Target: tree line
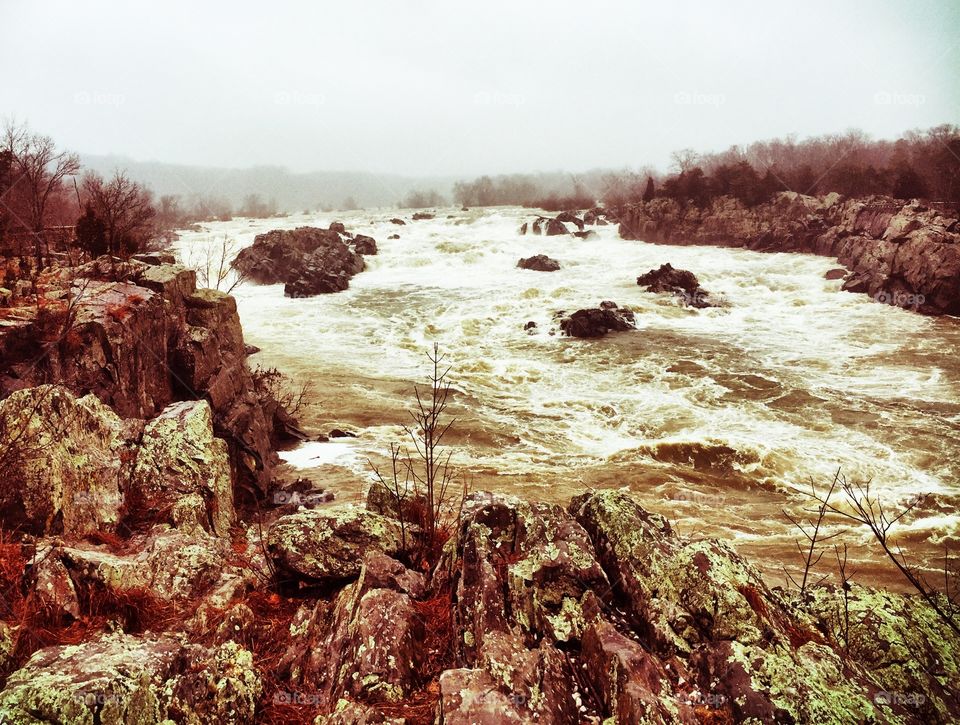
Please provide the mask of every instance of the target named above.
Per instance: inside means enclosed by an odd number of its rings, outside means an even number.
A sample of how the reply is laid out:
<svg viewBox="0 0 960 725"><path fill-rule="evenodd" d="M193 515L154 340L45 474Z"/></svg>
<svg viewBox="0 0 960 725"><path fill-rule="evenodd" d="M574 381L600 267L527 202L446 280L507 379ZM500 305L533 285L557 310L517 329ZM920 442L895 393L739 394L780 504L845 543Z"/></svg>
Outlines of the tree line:
<svg viewBox="0 0 960 725"><path fill-rule="evenodd" d="M916 199L960 204L960 128L950 125L943 125L923 131L911 131L895 140L872 140L860 131L820 136L798 141L793 137L757 142L745 147L734 146L723 152L702 154L687 149L673 153L673 173L657 181L649 174L640 194L635 184L626 201L648 200L656 195L702 206L718 196L732 196L748 207L767 201L776 192L791 191L809 195L823 195L834 192L850 197L884 195L903 200ZM623 198L622 188L617 188L614 195Z"/></svg>
<svg viewBox="0 0 960 725"><path fill-rule="evenodd" d="M670 173L662 173L651 167L614 172L590 171L576 175L557 174L486 176L454 184L454 200L467 206L521 205L551 210L586 209L599 201L609 209L661 197L702 206L719 196L733 196L749 207L764 202L782 190L821 196L835 191L845 196L887 195L895 198L960 203L960 128L947 124L924 130L908 131L895 140L874 140L857 130L799 140L794 136L755 142L746 146L735 145L719 153L700 153L688 148L673 153Z"/></svg>
<svg viewBox="0 0 960 725"><path fill-rule="evenodd" d="M107 254L124 257L142 250L171 230L201 221L230 220L236 215L264 218L278 214L276 199L263 200L259 194L248 194L236 213L227 200L212 195L194 194L186 198L176 195L163 195L158 200L146 186L130 178L124 170L118 170L106 177L95 171L83 169L77 154L59 149L52 137L31 131L28 125L7 121L0 133L0 255L31 257L39 269L65 243L73 242L92 257Z"/></svg>

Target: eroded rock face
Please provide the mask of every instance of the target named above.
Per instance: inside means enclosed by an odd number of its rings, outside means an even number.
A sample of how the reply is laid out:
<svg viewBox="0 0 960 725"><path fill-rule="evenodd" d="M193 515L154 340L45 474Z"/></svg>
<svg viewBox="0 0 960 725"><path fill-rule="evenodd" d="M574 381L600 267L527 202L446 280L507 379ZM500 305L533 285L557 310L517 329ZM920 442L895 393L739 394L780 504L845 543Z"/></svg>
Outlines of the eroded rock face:
<svg viewBox="0 0 960 725"><path fill-rule="evenodd" d="M675 692L669 673L662 662L635 641L623 635L609 622L597 618L585 631L582 643L586 675L600 695L605 712L610 712L617 723L664 722L699 723L691 705Z"/></svg>
<svg viewBox="0 0 960 725"><path fill-rule="evenodd" d="M877 301L930 314L960 314L960 226L955 212L942 211L916 202L905 202L883 197L844 200L835 193L819 199L785 191L767 203L748 209L732 198L721 197L702 210L692 206L683 207L671 200L657 199L620 210L620 234L623 238L670 244L708 244L749 248L758 251L811 253L837 258L850 272L843 289L870 294Z"/></svg>
<svg viewBox="0 0 960 725"><path fill-rule="evenodd" d="M622 492L602 491L574 498L569 510L590 534L605 569L630 616L631 626L662 662L679 656L688 672L683 697L685 703L710 702L730 712L735 720L780 721L784 722L855 721L890 716L894 711L878 706L873 696L877 686L871 670L844 660L802 608L789 605L781 593L766 588L757 571L723 542L677 538L663 518L647 513Z"/></svg>
<svg viewBox="0 0 960 725"><path fill-rule="evenodd" d="M548 272L560 270L560 263L556 260L542 254L527 258L522 258L518 261L517 266L519 268L537 271L541 271Z"/></svg>
<svg viewBox="0 0 960 725"><path fill-rule="evenodd" d="M618 308L616 304L611 302L604 302L599 308L578 310L568 317L561 319L560 326L564 333L570 336L582 338L592 338L601 337L609 332L624 331L634 329L635 314L630 310Z"/></svg>
<svg viewBox="0 0 960 725"><path fill-rule="evenodd" d="M336 582L356 578L360 573L364 555L373 550L391 554L400 550L402 541L399 522L364 509L352 506L337 506L321 509L304 510L279 518L270 528L267 538L267 547L276 565L289 576L299 580Z"/></svg>
<svg viewBox="0 0 960 725"><path fill-rule="evenodd" d="M243 482L266 488L278 459L272 445L274 404L253 393L252 377L246 363L247 354L234 298L211 290L197 290L195 272L167 263L152 266L142 261L119 262L103 257L79 267L58 269L45 280L45 315L33 313L11 316L16 322L0 327L0 387L4 393L54 380L79 396L91 392L123 419L150 419L175 400L207 398L219 433L228 441L232 461ZM67 318L67 305L72 305L72 318Z"/></svg>

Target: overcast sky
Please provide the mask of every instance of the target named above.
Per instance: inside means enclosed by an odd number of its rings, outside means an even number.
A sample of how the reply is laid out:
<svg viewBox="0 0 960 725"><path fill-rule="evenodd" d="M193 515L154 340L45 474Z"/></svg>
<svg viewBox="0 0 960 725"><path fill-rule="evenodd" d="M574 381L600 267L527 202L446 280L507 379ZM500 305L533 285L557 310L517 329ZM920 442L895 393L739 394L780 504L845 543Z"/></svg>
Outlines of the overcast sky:
<svg viewBox="0 0 960 725"><path fill-rule="evenodd" d="M859 127L875 137L893 137L906 129L960 121L960 4L956 0L840 2L567 2L390 0L321 2L74 2L0 0L0 115L13 115L82 154L123 154L136 159L235 167L275 163L296 170L361 170L402 173L468 175L482 173L654 165L666 168L673 149L719 150L733 144L792 133L804 136Z"/></svg>

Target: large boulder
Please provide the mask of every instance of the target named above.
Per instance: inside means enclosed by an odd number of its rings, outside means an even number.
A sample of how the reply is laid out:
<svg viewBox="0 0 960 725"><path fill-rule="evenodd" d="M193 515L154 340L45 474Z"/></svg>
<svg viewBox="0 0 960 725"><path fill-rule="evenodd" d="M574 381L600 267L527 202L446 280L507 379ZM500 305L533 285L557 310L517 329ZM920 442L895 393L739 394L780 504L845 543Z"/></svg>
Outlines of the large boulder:
<svg viewBox="0 0 960 725"><path fill-rule="evenodd" d="M170 722L169 718L188 723L222 723L240 725L254 722L255 704L263 689L249 653L234 643L228 643L213 651L185 644L178 638L167 636L140 638L117 632L103 635L79 645L50 647L36 652L24 666L9 677L0 697L0 721L14 723L67 723L79 725L122 725Z"/></svg>
<svg viewBox="0 0 960 725"><path fill-rule="evenodd" d="M205 401L186 401L171 405L145 426L127 492L131 504L158 512L173 511L178 503L194 500L198 503L198 517L203 526L219 536L227 536L234 521L233 493L227 444L214 436L210 404Z"/></svg>
<svg viewBox="0 0 960 725"><path fill-rule="evenodd" d="M549 257L543 254L539 254L528 258L522 258L518 261L517 266L519 268L537 271L541 271L548 272L560 270L560 263L556 260Z"/></svg>
<svg viewBox="0 0 960 725"><path fill-rule="evenodd" d="M563 332L570 336L582 338L592 338L601 337L612 331L625 331L633 329L635 317L632 311L620 308L614 302L603 302L599 308L587 308L578 310L569 316L561 319L560 326Z"/></svg>
<svg viewBox="0 0 960 725"><path fill-rule="evenodd" d="M862 721L876 716L871 673L846 666L811 618L765 585L758 572L723 542L682 538L678 537L663 518L647 512L621 491L603 491L584 494L571 501L570 511L590 534L605 569L626 607L631 626L662 661L682 656L698 693L704 693L728 710L736 721L750 720L778 722Z"/></svg>
<svg viewBox="0 0 960 725"><path fill-rule="evenodd" d="M20 527L38 534L57 533L72 535L115 530L122 515L123 493L121 486L129 474L129 463L135 452L136 427L127 425L110 409L92 395L77 398L62 386L43 385L15 392L0 403L0 465L3 469L3 484L0 488L0 510L7 525Z"/></svg>
<svg viewBox="0 0 960 725"><path fill-rule="evenodd" d="M278 518L269 529L266 545L275 565L286 575L298 580L317 582L342 582L359 576L365 553L376 550L389 554L397 553L402 547L401 525L398 521L355 506L345 505L318 509L303 510Z"/></svg>
<svg viewBox="0 0 960 725"><path fill-rule="evenodd" d="M51 610L67 614L76 619L85 613L84 606L104 595L115 600L130 596L147 596L163 602L184 602L200 595L220 579L230 553L229 543L200 531L186 532L165 526L157 526L148 533L136 536L128 541L123 551L115 551L106 546L80 542L68 544L55 540L43 540L39 546L37 561L31 568L31 575L38 592Z"/></svg>
<svg viewBox="0 0 960 725"><path fill-rule="evenodd" d="M363 237L357 250L350 248L337 230L302 227L292 230L274 230L257 236L251 246L242 250L231 263L238 271L259 283L268 284L285 283L285 294L294 297L308 296L345 290L348 286L350 278L364 268L362 253L376 253L376 244L370 237Z"/></svg>
<svg viewBox="0 0 960 725"><path fill-rule="evenodd" d="M317 687L322 711L330 711L339 707L337 700L344 695L369 703L396 703L408 697L421 681L420 664L424 657L424 621L416 609L409 586L417 575L396 562L390 565L384 555L368 554L359 579L342 590L331 604L320 599L313 607L302 607L290 627L297 635L283 657L282 666L294 682Z"/></svg>

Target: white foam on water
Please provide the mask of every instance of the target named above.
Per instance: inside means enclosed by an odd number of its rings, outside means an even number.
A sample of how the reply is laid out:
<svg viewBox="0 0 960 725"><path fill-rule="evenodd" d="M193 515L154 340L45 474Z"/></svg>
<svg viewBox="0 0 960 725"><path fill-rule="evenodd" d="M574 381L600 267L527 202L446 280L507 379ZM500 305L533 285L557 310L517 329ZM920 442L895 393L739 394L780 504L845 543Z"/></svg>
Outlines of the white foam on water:
<svg viewBox="0 0 960 725"><path fill-rule="evenodd" d="M553 467L600 462L615 453L667 441L718 441L748 455L750 473L796 485L812 476L829 477L840 465L849 476L873 479L875 487L899 494L932 491L957 493L960 476L960 323L954 319L934 319L869 301L867 296L840 292L840 282L823 279L836 260L806 255L757 253L738 249L655 245L619 239L615 225L595 227L597 238L521 236L517 230L536 213L515 207L483 210L437 210L436 219L412 222L409 211L381 210L214 223L183 235L178 245L186 249L226 233L244 246L269 229L344 222L349 231L374 236L380 250L344 292L304 299L285 299L281 286L242 285L235 291L247 341L275 352L290 372L311 376L322 399L324 370L350 368L360 376L417 381L427 374L426 350L437 340L449 355L453 384L473 401L473 415L520 441L492 452L470 454L499 471L549 473ZM594 305L607 298L636 311L638 331L599 340L574 340L558 335L554 313ZM699 311L682 307L673 297L648 293L635 285L636 276L666 262L695 272L704 288L725 299L726 307ZM350 443L308 444L294 452L296 461L343 460ZM561 271L542 273L515 268L518 258L541 253L560 260ZM365 440L357 446L385 448L381 441ZM405 227L388 223L396 215L409 220ZM530 319L538 324L533 335L522 329Z"/></svg>
<svg viewBox="0 0 960 725"><path fill-rule="evenodd" d="M302 443L293 449L279 452L280 458L286 463L297 469L315 468L324 465L336 465L348 468L355 468L360 460L355 446L351 440L333 440L324 442L312 441Z"/></svg>

